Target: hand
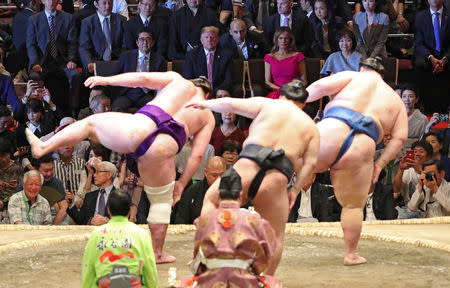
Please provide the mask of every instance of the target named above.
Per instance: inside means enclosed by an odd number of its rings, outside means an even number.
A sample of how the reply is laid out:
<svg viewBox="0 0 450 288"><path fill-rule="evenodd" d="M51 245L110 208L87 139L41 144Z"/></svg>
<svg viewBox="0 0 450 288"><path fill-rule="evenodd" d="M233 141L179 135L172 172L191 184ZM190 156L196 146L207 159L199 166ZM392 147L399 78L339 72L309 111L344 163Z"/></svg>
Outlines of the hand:
<svg viewBox="0 0 450 288"><path fill-rule="evenodd" d="M88 160L85 165L87 170L88 170L88 175L92 175L94 174L94 170L91 165L91 162L90 164Z"/></svg>
<svg viewBox="0 0 450 288"><path fill-rule="evenodd" d="M423 171L422 174L420 176L424 175L423 185L424 184L434 193L436 193L438 190L437 180L435 175L433 176L433 180L431 181L427 180ZM419 178L420 180L420 177Z"/></svg>
<svg viewBox="0 0 450 288"><path fill-rule="evenodd" d="M77 68L77 64L75 62L71 61L69 61L66 66L68 69L75 69Z"/></svg>
<svg viewBox="0 0 450 288"><path fill-rule="evenodd" d="M97 214L91 219L90 224L96 226L100 226L104 224L108 223L109 219L107 217Z"/></svg>
<svg viewBox="0 0 450 288"><path fill-rule="evenodd" d="M91 88L95 87L96 86L103 86L108 85L108 81L107 81L106 77L96 76L92 76L94 77L89 77L84 83L85 86Z"/></svg>
<svg viewBox="0 0 450 288"><path fill-rule="evenodd" d="M70 191L66 189L66 196L65 198L69 205L70 206L72 206L74 202L74 193L73 193Z"/></svg>
<svg viewBox="0 0 450 288"><path fill-rule="evenodd" d="M28 153L29 147L23 146L25 147L18 147L17 151L14 153L14 157L19 157L23 155Z"/></svg>
<svg viewBox="0 0 450 288"><path fill-rule="evenodd" d="M12 181L8 183L6 183L8 188L12 190L16 190L16 189L18 185L18 181Z"/></svg>
<svg viewBox="0 0 450 288"><path fill-rule="evenodd" d="M2 210L4 205L2 201L0 199L0 210Z"/></svg>
<svg viewBox="0 0 450 288"><path fill-rule="evenodd" d="M396 20L396 21L399 25L402 32L405 33L407 32L409 28L409 24L407 20L403 17L403 15L398 14L398 16Z"/></svg>
<svg viewBox="0 0 450 288"><path fill-rule="evenodd" d="M422 193L423 191L423 187L425 179L425 174L423 171L419 176L418 184L417 185L417 189L419 193Z"/></svg>
<svg viewBox="0 0 450 288"><path fill-rule="evenodd" d="M37 64L32 67L32 71L39 73L41 73L43 71L42 67L38 64Z"/></svg>
<svg viewBox="0 0 450 288"><path fill-rule="evenodd" d="M429 125L430 127L438 123L440 119L439 117L439 113L433 113L433 116L430 118L428 126Z"/></svg>
<svg viewBox="0 0 450 288"><path fill-rule="evenodd" d="M292 208L294 205L298 194L296 194L293 190L295 189L291 188L290 191L288 191L289 210L289 213L292 209Z"/></svg>
<svg viewBox="0 0 450 288"><path fill-rule="evenodd" d="M260 34L263 34L265 32L263 30L253 29L255 30L251 30L253 31Z"/></svg>
<svg viewBox="0 0 450 288"><path fill-rule="evenodd" d="M76 205L77 209L81 209L81 208L83 205L84 201L82 200L83 199L79 200L75 202L75 207Z"/></svg>
<svg viewBox="0 0 450 288"><path fill-rule="evenodd" d="M206 109L206 105L205 105L204 101L200 102L196 102L186 105L185 108L192 108L190 107L201 110Z"/></svg>
<svg viewBox="0 0 450 288"><path fill-rule="evenodd" d="M399 168L403 170L405 170L411 167L412 167L412 163L415 161L412 160L407 158L406 155L400 159Z"/></svg>
<svg viewBox="0 0 450 288"><path fill-rule="evenodd" d="M181 196L184 189L184 186L178 181L176 181L173 193L173 207L181 198Z"/></svg>
<svg viewBox="0 0 450 288"><path fill-rule="evenodd" d="M88 72L92 74L94 73L94 63L89 63L88 66Z"/></svg>
<svg viewBox="0 0 450 288"><path fill-rule="evenodd" d="M5 182L0 182L0 192L3 192L6 188L7 183Z"/></svg>
<svg viewBox="0 0 450 288"><path fill-rule="evenodd" d="M24 96L29 97L34 90L38 88L39 88L39 86L37 82L32 80L29 80L27 83L27 87L26 92Z"/></svg>
<svg viewBox="0 0 450 288"><path fill-rule="evenodd" d="M374 184L378 182L378 179L381 172L383 168L383 167L380 166L376 163L374 163L374 167L372 180L372 184Z"/></svg>
<svg viewBox="0 0 450 288"><path fill-rule="evenodd" d="M48 89L47 88L43 88L42 93L43 99L46 103L50 104L52 102L51 99L51 95Z"/></svg>

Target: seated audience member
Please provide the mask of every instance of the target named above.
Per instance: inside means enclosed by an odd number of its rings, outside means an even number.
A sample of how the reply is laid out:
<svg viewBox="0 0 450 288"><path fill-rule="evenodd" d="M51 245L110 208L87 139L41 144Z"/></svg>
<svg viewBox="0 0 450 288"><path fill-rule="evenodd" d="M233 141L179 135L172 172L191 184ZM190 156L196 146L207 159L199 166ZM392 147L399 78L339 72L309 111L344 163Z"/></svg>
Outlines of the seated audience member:
<svg viewBox="0 0 450 288"><path fill-rule="evenodd" d="M242 190L241 179L234 169L228 169L221 177L219 189L220 206L207 215L200 216L196 222L196 231L194 241L194 258L191 264L191 270L196 276L192 279L182 281L182 287L211 287L215 285L235 287L282 287L282 284L270 276L261 275L271 258L276 248L275 233L271 225L258 214L240 208L238 201ZM218 239L224 239L224 241L215 241Z"/></svg>
<svg viewBox="0 0 450 288"><path fill-rule="evenodd" d="M15 153L17 150L16 133L10 130L14 125L14 120L11 113L10 109L5 106L0 105L0 139L4 139L8 140L10 145L11 145L11 149L10 153Z"/></svg>
<svg viewBox="0 0 450 288"><path fill-rule="evenodd" d="M313 28L314 36L313 41L311 47L312 52L312 56L317 58L326 59L330 54L339 50L338 44L336 40L337 33L346 26L343 22L342 18L335 16L334 11L331 10L328 0L314 0L314 15L310 19Z"/></svg>
<svg viewBox="0 0 450 288"><path fill-rule="evenodd" d="M444 178L445 171L441 161L434 159L432 159L423 163L423 170L419 177L419 181L413 194L408 204L408 208L412 211L420 211L420 218L425 218L445 216L450 216L450 185Z"/></svg>
<svg viewBox="0 0 450 288"><path fill-rule="evenodd" d="M81 24L82 20L96 13L96 8L94 5L94 0L79 0L79 7L78 11L72 14L72 25L76 26L77 32L77 38L79 38L79 34L81 30Z"/></svg>
<svg viewBox="0 0 450 288"><path fill-rule="evenodd" d="M139 14L129 20L125 27L125 47L127 50L138 49L139 43L135 40L139 38L139 34L146 29L151 35L153 44L151 48L153 53L154 51L163 56L167 56L168 41L169 35L169 28L165 20L157 16L154 12L157 5L158 5L157 0L139 0L138 6L139 10Z"/></svg>
<svg viewBox="0 0 450 288"><path fill-rule="evenodd" d="M314 1L312 0L301 0L299 1L301 9L305 12L308 19L312 19L311 18L314 13Z"/></svg>
<svg viewBox="0 0 450 288"><path fill-rule="evenodd" d="M80 178L80 183L75 195L75 205L79 208L81 207L85 194L98 189L93 180L93 176L96 165L103 161L108 161L110 158L111 151L102 145L98 143L92 143L88 148L85 154L84 161L85 159L85 169L81 171Z"/></svg>
<svg viewBox="0 0 450 288"><path fill-rule="evenodd" d="M197 78L201 76L207 76L208 79L213 89L219 87L225 86L226 87L230 87L232 83L232 61L231 52L227 48L223 48L217 45L219 41L219 29L214 26L206 26L201 29L200 40L202 45L186 53L186 59L183 68L183 72L182 74L184 78L189 79Z"/></svg>
<svg viewBox="0 0 450 288"><path fill-rule="evenodd" d="M187 164L188 159L192 152L192 144L193 138L189 137L187 141L180 152L175 156L177 177L181 176ZM215 155L215 151L213 146L208 143L205 153L197 170L192 177L192 181L188 185L193 182L200 181L204 179L204 169L209 159Z"/></svg>
<svg viewBox="0 0 450 288"><path fill-rule="evenodd" d="M291 30L287 27L281 27L275 32L273 40L274 45L270 53L264 57L265 67L265 84L272 91L267 96L268 98L277 99L280 97L280 87L296 78L300 79L306 83L305 57L301 52L297 52L295 44L295 39Z"/></svg>
<svg viewBox="0 0 450 288"><path fill-rule="evenodd" d="M6 212L9 199L16 191L19 181L21 183L24 172L20 164L15 161L11 159L12 151L11 145L8 140L4 138L0 138L0 220L6 217L6 213L3 213L4 210Z"/></svg>
<svg viewBox="0 0 450 288"><path fill-rule="evenodd" d="M232 165L238 160L238 156L242 149L242 143L232 140L226 140L222 142L218 155L225 159L227 166L228 167Z"/></svg>
<svg viewBox="0 0 450 288"><path fill-rule="evenodd" d="M58 1L42 1L45 10L30 17L28 22L26 43L29 61L29 74L31 79L36 79L43 80L53 96L53 101L65 110L69 108L69 99L78 98L81 85L81 75L77 68L76 62L78 58L77 49L78 41L76 27L72 25L72 15L56 9Z"/></svg>
<svg viewBox="0 0 450 288"><path fill-rule="evenodd" d="M241 129L236 126L237 121L236 120L236 114L229 112L231 113L221 113L221 117L220 126L216 126L211 134L211 138L210 143L214 148L214 150L217 156L221 156L219 153L222 143L227 140L234 140L238 142L242 145L246 137L244 133Z"/></svg>
<svg viewBox="0 0 450 288"><path fill-rule="evenodd" d="M398 215L398 212L395 208L393 193L393 189L391 185L385 185L381 183L381 179L382 181L386 174L383 169L380 174L379 179L376 183L371 185L366 203L364 210L364 220L367 221L384 220L388 220L397 219Z"/></svg>
<svg viewBox="0 0 450 288"><path fill-rule="evenodd" d="M442 155L441 153L443 145L442 137L438 134L433 132L429 132L424 135L423 138L426 141L433 147L433 154L432 159L439 160L444 168L445 174L445 179L448 183L450 180L450 161L449 157L446 156L448 155Z"/></svg>
<svg viewBox="0 0 450 288"><path fill-rule="evenodd" d="M336 52L330 54L326 60L324 65L320 73L323 76L327 76L343 71L359 71L359 64L362 56L359 52L355 51L356 47L356 39L352 31L348 29L344 29L339 31L336 38L338 42L339 48L340 51Z"/></svg>
<svg viewBox="0 0 450 288"><path fill-rule="evenodd" d="M18 98L15 91L13 82L10 76L5 75L0 73L0 105L5 107L8 103L11 107L13 112L14 118L20 121L22 120L21 117L23 114L24 106Z"/></svg>
<svg viewBox="0 0 450 288"><path fill-rule="evenodd" d="M414 60L413 64L416 72L416 77L418 81L419 93L422 97L426 97L425 110L428 113L436 112L443 113L445 108L450 104L448 79L450 73L448 61L450 57L450 22L449 7L443 7L444 0L428 0L429 7L417 13L415 21L415 30Z"/></svg>
<svg viewBox="0 0 450 288"><path fill-rule="evenodd" d="M117 169L114 164L105 161L101 162L95 167L94 180L95 185L101 189L86 193L81 209L79 211L74 203L74 194L68 190L66 194L66 198L70 206L67 210L68 215L74 220L76 224L83 225L90 225L99 226L108 222L109 218L106 209L106 203L111 192L115 190L113 184L113 180L116 175Z"/></svg>
<svg viewBox="0 0 450 288"><path fill-rule="evenodd" d="M328 198L330 195L330 187L328 187L315 181L316 177L316 173L312 173L306 185L299 191L301 192L297 195L289 214L288 221L293 223L310 222L320 222L329 221L328 216Z"/></svg>
<svg viewBox="0 0 450 288"><path fill-rule="evenodd" d="M78 120L84 119L85 118L93 114L107 112L111 111L111 101L109 97L107 96L102 92L98 94L93 94L92 91L101 91L99 90L93 90L91 91L91 95L89 98L89 107L87 107L81 110L78 116Z"/></svg>
<svg viewBox="0 0 450 288"><path fill-rule="evenodd" d="M164 58L157 52L151 52L151 49L154 44L153 35L146 30L142 30L138 35L135 41L139 49L135 49L124 52L120 55L118 68L116 74L131 72L165 72L167 68L167 63ZM140 108L155 98L155 91L144 87L139 87L131 88L125 87L121 89L120 96L113 101L113 107L114 111L119 111L126 112L129 107Z"/></svg>
<svg viewBox="0 0 450 288"><path fill-rule="evenodd" d="M395 92L396 93L401 97L402 96L402 92L404 89L404 85L406 84L400 83L398 84L396 84L391 86L392 88Z"/></svg>
<svg viewBox="0 0 450 288"><path fill-rule="evenodd" d="M293 0L277 0L277 13L274 14L266 18L264 22L264 34L268 43L274 44L275 35L280 28L284 27L290 29L292 35L290 38L295 40L295 42L291 41L296 50L308 56L311 54L310 49L313 37L312 28L310 22L304 14L300 11L293 11Z"/></svg>
<svg viewBox="0 0 450 288"><path fill-rule="evenodd" d="M383 57L387 57L386 47L385 43L386 43L389 27L389 20L388 16L380 11L379 8L381 0L365 0L363 3L362 12L358 12L353 19L353 31L357 40L357 45L356 50L362 54L364 58L378 56Z"/></svg>
<svg viewBox="0 0 450 288"><path fill-rule="evenodd" d="M93 231L86 246L83 258L82 273L82 287L114 287L118 286L139 287L147 287L154 288L159 287L158 276L152 246L152 240L147 230L141 228L132 223L127 220L132 204L130 196L124 191L117 190L112 192L107 202L107 211L111 218L108 224L98 228ZM118 255L124 255L124 257L116 256ZM124 285L120 283L128 283Z"/></svg>
<svg viewBox="0 0 450 288"><path fill-rule="evenodd" d="M414 155L414 159L408 158L408 154L401 158L400 161L399 168L395 176L393 184L394 198L397 199L397 203L400 202L398 210L399 212L398 219L412 218L417 218L418 214L407 209L407 206L412 194L416 188L419 180L419 176L422 171L422 164L433 156L433 148L429 143L423 140L413 143L412 147ZM402 197L401 201L397 198L401 196Z"/></svg>
<svg viewBox="0 0 450 288"><path fill-rule="evenodd" d="M66 191L68 190L74 193L78 191L81 179L81 174L85 165L84 159L77 156L73 154L74 150L74 146L65 146L67 147L58 148L57 150L58 158L54 160L54 174L55 178L59 179L64 185Z"/></svg>
<svg viewBox="0 0 450 288"><path fill-rule="evenodd" d="M104 61L117 60L122 52L124 32L126 18L121 15L112 12L113 6L113 0L95 0L94 4L98 12L82 20L79 44L79 53L84 69L90 73L94 73L94 63L97 61Z"/></svg>
<svg viewBox="0 0 450 288"><path fill-rule="evenodd" d="M25 110L27 117L28 121L17 128L16 134L17 146L20 147L27 147L30 145L25 135L25 129L28 128L38 137L41 137L53 131L55 126L54 119L45 116L50 116L51 112L44 112L43 102L37 99L29 99L25 106ZM31 164L30 160L32 156L28 154L22 157L22 166L30 170L34 169Z"/></svg>
<svg viewBox="0 0 450 288"><path fill-rule="evenodd" d="M176 11L175 12L170 19L169 27L170 31L168 50L168 57L170 60L181 59L185 59L187 52L197 47L201 46L201 30L207 26L214 26L219 29L223 29L223 26L214 12L203 5L201 0L188 0L184 6Z"/></svg>
<svg viewBox="0 0 450 288"><path fill-rule="evenodd" d="M195 219L200 216L203 203L204 196L210 185L226 171L226 162L222 157L216 156L209 159L204 170L205 179L199 181L192 185L183 192L180 200L177 206L175 221L175 224L193 224Z"/></svg>
<svg viewBox="0 0 450 288"><path fill-rule="evenodd" d="M8 203L8 213L10 224L20 224L43 225L50 225L52 221L51 216L50 207L48 201L43 197L40 194L44 178L38 170L32 170L25 173L23 179L24 189L12 195Z"/></svg>
<svg viewBox="0 0 450 288"><path fill-rule="evenodd" d="M412 143L420 139L425 132L425 129L428 123L428 119L420 110L415 108L415 107L419 100L417 96L415 87L410 84L404 84L402 92L402 100L405 105L408 117L408 138L405 144L405 148L409 148Z"/></svg>
<svg viewBox="0 0 450 288"><path fill-rule="evenodd" d="M431 131L429 130L433 130L433 126L438 124L442 122L446 122L448 123L443 123L439 125L448 125L450 122L448 115L449 113L450 115L450 106L448 107L447 108L447 114L442 114L435 112L429 120L427 127L425 129L425 133L427 133ZM440 132L445 132L445 130L449 127L447 127L443 129L444 131L437 131Z"/></svg>
<svg viewBox="0 0 450 288"><path fill-rule="evenodd" d="M256 32L252 31L248 31L243 21L239 19L234 19L230 24L230 28L229 33L224 33L220 38L220 46L229 49L232 53L232 59L241 59L245 60L259 58L263 58L269 50L267 46L266 42L262 35Z"/></svg>

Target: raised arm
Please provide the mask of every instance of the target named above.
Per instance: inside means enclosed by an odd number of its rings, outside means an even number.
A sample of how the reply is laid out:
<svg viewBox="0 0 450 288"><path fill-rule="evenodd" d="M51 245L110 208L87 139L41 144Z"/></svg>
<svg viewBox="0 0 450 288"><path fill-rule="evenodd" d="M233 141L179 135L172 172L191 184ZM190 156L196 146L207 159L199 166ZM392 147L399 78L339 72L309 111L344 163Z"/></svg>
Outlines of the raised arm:
<svg viewBox="0 0 450 288"><path fill-rule="evenodd" d="M184 80L178 73L174 72L130 72L108 77L103 77L97 76L88 78L84 83L86 87L93 88L94 86L103 85L119 86L130 87L145 87L154 90L159 90L163 88L173 81L178 80Z"/></svg>
<svg viewBox="0 0 450 288"><path fill-rule="evenodd" d="M307 101L307 103L316 101L320 99L325 96L333 96L336 94L350 82L356 72L344 71L346 72L340 72L335 74L318 80L314 82L306 88L309 94Z"/></svg>
<svg viewBox="0 0 450 288"><path fill-rule="evenodd" d="M271 101L278 101L275 100L259 97L244 99L238 99L226 97L227 98L223 98L210 100L192 103L186 107L194 107L200 109L209 109L216 112L223 113L231 112L253 119L257 116L264 106L264 105L272 103Z"/></svg>

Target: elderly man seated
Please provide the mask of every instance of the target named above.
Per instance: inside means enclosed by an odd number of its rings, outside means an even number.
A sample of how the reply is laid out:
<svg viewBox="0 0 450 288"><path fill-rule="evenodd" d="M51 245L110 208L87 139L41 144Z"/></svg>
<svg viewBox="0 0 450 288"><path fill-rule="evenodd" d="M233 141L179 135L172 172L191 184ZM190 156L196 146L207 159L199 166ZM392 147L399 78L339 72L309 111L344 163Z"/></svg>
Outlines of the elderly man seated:
<svg viewBox="0 0 450 288"><path fill-rule="evenodd" d="M11 224L20 224L43 225L51 225L52 220L49 203L45 198L39 195L44 181L44 178L40 172L36 170L31 170L24 174L23 181L24 185L24 189L14 194L9 200L8 207L9 220Z"/></svg>
<svg viewBox="0 0 450 288"><path fill-rule="evenodd" d="M431 159L423 163L422 172L419 177L419 181L408 205L408 208L412 211L420 211L420 217L425 218L445 216L450 216L450 184L444 180L445 173L443 165L441 161L435 159Z"/></svg>

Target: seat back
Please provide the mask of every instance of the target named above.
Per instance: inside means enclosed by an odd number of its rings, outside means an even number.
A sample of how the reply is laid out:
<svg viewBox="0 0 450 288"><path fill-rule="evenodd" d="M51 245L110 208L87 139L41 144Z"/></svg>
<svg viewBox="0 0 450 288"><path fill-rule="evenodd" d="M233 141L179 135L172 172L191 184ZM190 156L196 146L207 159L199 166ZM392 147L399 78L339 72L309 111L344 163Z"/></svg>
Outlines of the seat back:
<svg viewBox="0 0 450 288"><path fill-rule="evenodd" d="M94 75L97 76L113 76L117 70L118 60L113 60L109 61L96 61L94 64Z"/></svg>

